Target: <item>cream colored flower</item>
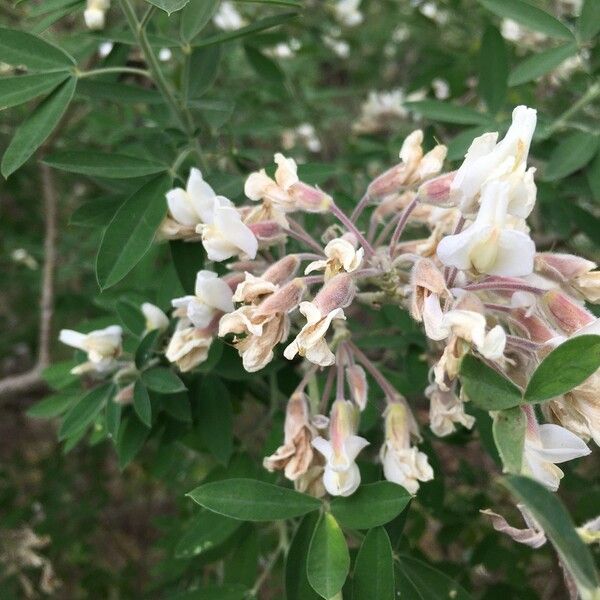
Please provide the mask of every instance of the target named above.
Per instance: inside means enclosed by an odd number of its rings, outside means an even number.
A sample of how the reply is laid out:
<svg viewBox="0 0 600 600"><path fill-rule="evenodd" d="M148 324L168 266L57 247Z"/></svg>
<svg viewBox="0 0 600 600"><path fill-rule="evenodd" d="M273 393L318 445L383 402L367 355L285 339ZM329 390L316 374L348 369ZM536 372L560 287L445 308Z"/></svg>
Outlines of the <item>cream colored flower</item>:
<svg viewBox="0 0 600 600"><path fill-rule="evenodd" d="M101 330L96 330L86 334L81 333L71 330L60 330L59 339L62 343L83 351L87 353L88 361L74 368L71 372L74 374L81 374L92 371L103 373L110 371L116 366L116 359L120 356L122 349L122 327L114 325Z"/></svg>
<svg viewBox="0 0 600 600"><path fill-rule="evenodd" d="M208 358L208 353L213 340L213 333L208 329L204 329L193 326L187 318L183 318L178 321L177 327L168 345L165 355L169 362L176 364L181 372L188 372Z"/></svg>
<svg viewBox="0 0 600 600"><path fill-rule="evenodd" d="M105 14L110 7L110 0L87 0L87 4L84 13L84 19L87 27L92 30L100 30L104 28L105 24Z"/></svg>
<svg viewBox="0 0 600 600"><path fill-rule="evenodd" d="M146 302L141 305L141 310L146 320L145 327L145 331L147 332L155 330L163 331L167 329L169 325L169 318L160 308L150 303Z"/></svg>
<svg viewBox="0 0 600 600"><path fill-rule="evenodd" d="M383 465L384 475L387 480L402 486L411 494L415 494L419 488L419 482L425 482L433 479L433 471L429 465L427 455L419 451L416 446L411 446L411 435L418 438L418 432L414 418L403 402L394 402L389 404L384 414L385 420L385 440L380 452L380 457Z"/></svg>
<svg viewBox="0 0 600 600"><path fill-rule="evenodd" d="M213 18L213 22L216 27L224 31L234 31L243 27L246 23L246 22L236 8L233 2L229 0L223 0L220 4Z"/></svg>
<svg viewBox="0 0 600 600"><path fill-rule="evenodd" d="M324 248L324 252L327 259L314 261L308 264L305 270L305 274L321 270L325 270L325 280L327 281L341 271L352 272L359 268L363 260L364 250L361 248L356 249L355 244L351 243L348 239L340 238L336 238L328 243Z"/></svg>
<svg viewBox="0 0 600 600"><path fill-rule="evenodd" d="M468 429L472 429L475 419L471 415L467 415L464 411L464 404L456 394L450 390L442 390L436 383L429 385L424 394L430 399L430 408L429 413L430 427L434 434L440 437L448 436L456 430L456 424L459 423Z"/></svg>
<svg viewBox="0 0 600 600"><path fill-rule="evenodd" d="M311 443L316 434L316 429L311 425L308 401L304 393L297 392L292 395L287 404L284 428L284 443L276 450L274 454L264 459L263 464L268 471L283 470L286 478L294 482L307 472L313 461L313 451Z"/></svg>
<svg viewBox="0 0 600 600"><path fill-rule="evenodd" d="M208 327L216 316L221 312L225 313L233 310L232 291L228 284L215 273L207 270L198 271L196 279L194 296L186 296L172 300L172 304L176 309L175 316L182 317L187 317L193 326L201 329Z"/></svg>
<svg viewBox="0 0 600 600"><path fill-rule="evenodd" d="M312 442L313 447L324 456L326 462L323 477L323 483L328 493L334 496L348 496L354 493L360 484L361 479L360 472L355 460L361 450L369 444L367 440L356 435L357 419L357 410L349 401L339 399L334 402L331 410L329 434L329 441L317 436Z"/></svg>

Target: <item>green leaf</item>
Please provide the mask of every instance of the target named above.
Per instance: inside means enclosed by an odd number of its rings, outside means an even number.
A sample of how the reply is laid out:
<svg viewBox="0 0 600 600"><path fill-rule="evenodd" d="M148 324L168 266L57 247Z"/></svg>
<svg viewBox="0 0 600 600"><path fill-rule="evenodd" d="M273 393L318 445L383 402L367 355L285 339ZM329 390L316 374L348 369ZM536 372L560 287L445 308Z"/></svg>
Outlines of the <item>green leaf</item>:
<svg viewBox="0 0 600 600"><path fill-rule="evenodd" d="M249 64L258 75L267 81L280 84L284 81L285 75L281 68L277 63L277 62L265 55L256 48L245 43L244 48Z"/></svg>
<svg viewBox="0 0 600 600"><path fill-rule="evenodd" d="M257 3L269 5L277 5L293 7L302 8L302 3L298 0L237 0L238 2Z"/></svg>
<svg viewBox="0 0 600 600"><path fill-rule="evenodd" d="M86 202L74 211L68 223L82 227L89 227L102 229L107 226L114 216L118 209L123 203L123 198L107 198L103 199L97 198L92 201Z"/></svg>
<svg viewBox="0 0 600 600"><path fill-rule="evenodd" d="M600 152L598 152L592 162L587 166L586 171L586 176L593 198L596 202L600 202Z"/></svg>
<svg viewBox="0 0 600 600"><path fill-rule="evenodd" d="M298 527L294 536L287 555L285 565L285 580L286 600L316 600L320 597L311 587L307 577L306 567L308 554L313 534L320 517L318 513L312 513L305 516Z"/></svg>
<svg viewBox="0 0 600 600"><path fill-rule="evenodd" d="M583 6L577 23L577 27L580 39L585 42L590 40L600 32L600 2L597 0L584 0Z"/></svg>
<svg viewBox="0 0 600 600"><path fill-rule="evenodd" d="M202 48L197 48L193 50L190 58L190 66L187 75L188 79L187 83L188 97L192 98L199 97L211 88L217 77L222 54L222 47L218 45Z"/></svg>
<svg viewBox="0 0 600 600"><path fill-rule="evenodd" d="M162 407L165 411L168 414L175 419L184 422L191 423L193 419L188 395L187 393L180 393L176 394L168 394L162 396Z"/></svg>
<svg viewBox="0 0 600 600"><path fill-rule="evenodd" d="M63 440L79 433L90 425L99 413L114 390L112 384L106 384L93 389L71 408L65 416L59 431L59 439Z"/></svg>
<svg viewBox="0 0 600 600"><path fill-rule="evenodd" d="M187 390L186 387L179 377L170 369L166 367L155 367L143 372L141 378L143 382L150 390L163 394L172 394Z"/></svg>
<svg viewBox="0 0 600 600"><path fill-rule="evenodd" d="M207 585L197 589L169 595L165 600L245 600L248 596L248 591L245 586L238 584L227 584L223 585Z"/></svg>
<svg viewBox="0 0 600 600"><path fill-rule="evenodd" d="M75 64L75 60L61 49L37 36L22 31L0 28L0 61L15 66L23 65L29 69L41 71L62 70L70 70Z"/></svg>
<svg viewBox="0 0 600 600"><path fill-rule="evenodd" d="M572 39L574 36L570 29L563 23L544 11L522 0L479 0L480 4L497 15L503 18L509 18L533 30L541 32L551 37L563 39Z"/></svg>
<svg viewBox="0 0 600 600"><path fill-rule="evenodd" d="M504 103L507 91L508 69L508 58L504 39L496 27L489 25L484 32L479 53L479 94L485 100L488 110L492 113L498 112Z"/></svg>
<svg viewBox="0 0 600 600"><path fill-rule="evenodd" d="M181 240L174 240L169 242L172 260L180 282L185 292L189 294L194 294L195 284L197 273L203 268L206 255L202 244L185 242Z"/></svg>
<svg viewBox="0 0 600 600"><path fill-rule="evenodd" d="M134 335L139 337L145 331L145 319L141 311L140 307L127 300L120 300L114 305L119 318L127 330Z"/></svg>
<svg viewBox="0 0 600 600"><path fill-rule="evenodd" d="M160 330L154 330L147 333L141 341L135 353L135 364L138 369L142 369L147 361L151 358L153 351L154 344L160 335Z"/></svg>
<svg viewBox="0 0 600 600"><path fill-rule="evenodd" d="M575 226L580 230L591 240L597 245L600 246L600 219L594 215L575 204L568 205L568 212L570 219Z"/></svg>
<svg viewBox="0 0 600 600"><path fill-rule="evenodd" d="M541 402L561 395L578 386L600 368L600 335L582 335L570 339L557 347L545 358L532 375L524 395L526 402Z"/></svg>
<svg viewBox="0 0 600 600"><path fill-rule="evenodd" d="M536 79L542 76L556 68L568 58L576 54L578 50L577 44L574 41L566 44L535 54L524 60L511 72L508 80L509 86L516 86Z"/></svg>
<svg viewBox="0 0 600 600"><path fill-rule="evenodd" d="M324 513L321 517L315 529L310 545L307 561L307 575L310 585L323 598L329 600L334 598L342 588L346 580L350 565L350 558L347 545L342 531L332 514Z"/></svg>
<svg viewBox="0 0 600 600"><path fill-rule="evenodd" d="M56 73L49 73L24 75L0 78L0 110L24 103L40 95L50 92L69 76L67 72L60 72Z"/></svg>
<svg viewBox="0 0 600 600"><path fill-rule="evenodd" d="M117 451L119 467L122 470L132 461L139 452L143 446L145 441L151 431L137 419L132 417L124 419L119 430L119 434L117 444Z"/></svg>
<svg viewBox="0 0 600 600"><path fill-rule="evenodd" d="M102 237L96 261L96 277L101 288L105 289L117 283L135 267L148 251L152 245L156 233L166 213L165 194L171 184L171 178L166 175L160 175L144 185L123 203L109 224Z"/></svg>
<svg viewBox="0 0 600 600"><path fill-rule="evenodd" d="M211 511L236 519L250 521L272 521L300 516L320 508L322 502L312 497L289 489L252 479L229 479L204 484L187 494L197 503Z"/></svg>
<svg viewBox="0 0 600 600"><path fill-rule="evenodd" d="M30 6L28 10L28 17L38 17L64 8L76 4L82 4L84 0L45 0L42 4Z"/></svg>
<svg viewBox="0 0 600 600"><path fill-rule="evenodd" d="M600 595L598 574L590 551L580 538L568 513L556 494L549 491L541 484L529 478L515 475L508 475L500 481L516 498L520 502L524 504L541 527L554 546L565 565L574 578L582 597L587 598L595 598Z"/></svg>
<svg viewBox="0 0 600 600"><path fill-rule="evenodd" d="M456 105L446 102L434 100L423 100L419 101L407 102L403 105L409 110L420 115L429 120L468 125L473 124L490 124L490 117L475 110L464 106Z"/></svg>
<svg viewBox="0 0 600 600"><path fill-rule="evenodd" d="M524 445L526 428L526 419L525 414L521 407L517 406L512 408L499 411L494 415L493 422L493 437L504 467L505 472L517 473L521 472Z"/></svg>
<svg viewBox="0 0 600 600"><path fill-rule="evenodd" d="M36 403L29 408L26 413L28 417L36 418L49 419L60 415L67 411L81 394L81 390L66 390L62 392L54 394Z"/></svg>
<svg viewBox="0 0 600 600"><path fill-rule="evenodd" d="M204 0L200 2L196 0L186 4L181 16L180 36L183 41L189 43L201 32L211 19L215 13L220 3L220 0Z"/></svg>
<svg viewBox="0 0 600 600"><path fill-rule="evenodd" d="M70 372L76 365L77 367L78 362L74 360L70 360L53 364L43 370L42 375L43 378L52 389L59 390L63 389L67 387L78 380L79 376Z"/></svg>
<svg viewBox="0 0 600 600"><path fill-rule="evenodd" d="M139 418L147 427L151 427L152 423L152 408L148 391L141 381L137 380L134 386L133 406L135 412Z"/></svg>
<svg viewBox="0 0 600 600"><path fill-rule="evenodd" d="M412 497L408 491L403 487L387 481L380 481L375 483L361 485L355 493L350 496L334 498L331 503L331 512L342 526L352 529L370 529L387 523L393 519L407 507Z"/></svg>
<svg viewBox="0 0 600 600"><path fill-rule="evenodd" d="M370 530L363 541L355 562L353 577L353 587L352 600L394 600L395 592L394 570L392 548L388 534L382 526Z"/></svg>
<svg viewBox="0 0 600 600"><path fill-rule="evenodd" d="M116 102L124 104L138 104L142 103L152 105L157 104L161 104L163 100L160 94L154 90L146 89L139 86L129 85L107 81L90 80L86 78L79 81L77 91L78 94L85 95L95 101L100 100L107 100L112 103Z"/></svg>
<svg viewBox="0 0 600 600"><path fill-rule="evenodd" d="M546 181L555 181L563 178L579 170L592 160L598 150L600 137L589 133L578 131L562 139L554 149L544 169L543 178Z"/></svg>
<svg viewBox="0 0 600 600"><path fill-rule="evenodd" d="M29 158L47 138L58 124L66 110L74 94L76 85L76 79L70 78L62 84L43 100L17 129L2 159L1 168L2 174L6 178L26 162Z"/></svg>
<svg viewBox="0 0 600 600"><path fill-rule="evenodd" d="M198 429L201 440L217 460L223 464L227 464L233 451L233 413L228 390L219 379L213 376L208 376L203 379L198 391L199 396L197 400L198 414Z"/></svg>
<svg viewBox="0 0 600 600"><path fill-rule="evenodd" d="M289 12L262 18L247 26L233 31L220 33L195 42L193 47L203 47L231 41L240 38L280 25L289 21L297 16L298 12Z"/></svg>
<svg viewBox="0 0 600 600"><path fill-rule="evenodd" d="M117 443L121 421L122 407L120 403L113 401L107 403L105 418L105 426L108 436L113 439L114 442Z"/></svg>
<svg viewBox="0 0 600 600"><path fill-rule="evenodd" d="M470 600L471 596L455 581L442 572L424 562L408 556L403 555L398 562L397 568L398 578L398 588L401 592L401 599L420 600Z"/></svg>
<svg viewBox="0 0 600 600"><path fill-rule="evenodd" d="M170 16L171 14L180 10L186 6L190 0L145 0L149 3L164 11ZM205 0L193 0L192 3L200 4L205 2Z"/></svg>
<svg viewBox="0 0 600 600"><path fill-rule="evenodd" d="M464 391L469 399L477 406L485 410L500 410L514 407L523 403L522 394L518 387L505 377L473 356L469 355L464 358L461 366L460 377Z"/></svg>
<svg viewBox="0 0 600 600"><path fill-rule="evenodd" d="M232 519L207 510L202 510L199 514L188 527L175 548L175 556L178 558L189 558L198 555L219 545L228 539L242 525L239 520Z"/></svg>
<svg viewBox="0 0 600 600"><path fill-rule="evenodd" d="M45 158L44 162L52 167L74 173L92 176L119 179L147 176L167 171L167 166L157 162L118 154L104 154L87 151L67 151L55 152Z"/></svg>

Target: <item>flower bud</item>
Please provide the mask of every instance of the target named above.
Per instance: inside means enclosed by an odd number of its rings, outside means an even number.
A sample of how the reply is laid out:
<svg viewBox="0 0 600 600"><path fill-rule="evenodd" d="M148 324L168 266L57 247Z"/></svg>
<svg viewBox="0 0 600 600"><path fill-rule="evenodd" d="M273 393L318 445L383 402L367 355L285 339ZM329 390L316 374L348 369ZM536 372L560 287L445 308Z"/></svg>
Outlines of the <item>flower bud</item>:
<svg viewBox="0 0 600 600"><path fill-rule="evenodd" d="M568 334L574 333L578 330L595 321L595 316L575 300L562 292L554 290L551 290L544 295L542 299L542 303L551 317L560 328Z"/></svg>
<svg viewBox="0 0 600 600"><path fill-rule="evenodd" d="M248 227L252 232L259 242L271 244L285 237L285 235L280 224L272 220L265 221L249 224Z"/></svg>
<svg viewBox="0 0 600 600"><path fill-rule="evenodd" d="M323 286L314 299L313 303L319 310L322 315L326 315L339 308L344 308L350 305L355 294L356 288L352 276L346 273L340 273L331 279L328 283Z"/></svg>
<svg viewBox="0 0 600 600"><path fill-rule="evenodd" d="M450 199L450 191L452 182L456 174L456 170L452 172L443 174L427 181L420 186L418 190L418 194L419 200L423 203L444 207L450 207L454 206L454 202Z"/></svg>
<svg viewBox="0 0 600 600"><path fill-rule="evenodd" d="M527 310L519 309L512 312L512 317L524 330L532 341L538 343L544 343L558 336L557 332L550 328L546 321L535 315L528 315Z"/></svg>
<svg viewBox="0 0 600 600"><path fill-rule="evenodd" d="M569 254L551 253L538 253L535 258L535 270L552 278L559 281L567 282L588 272L596 267L595 263L584 258Z"/></svg>
<svg viewBox="0 0 600 600"><path fill-rule="evenodd" d="M300 265L300 259L295 255L289 255L279 260L272 265L263 273L262 278L276 284L280 284L288 280L288 279L296 274Z"/></svg>
<svg viewBox="0 0 600 600"><path fill-rule="evenodd" d="M89 8L84 11L84 19L87 27L92 30L100 30L104 28L105 24L105 11L95 8Z"/></svg>
<svg viewBox="0 0 600 600"><path fill-rule="evenodd" d="M400 191L406 180L407 174L407 166L403 163L399 163L378 176L370 183L367 189L367 195L371 198L382 198L389 195L394 194Z"/></svg>
<svg viewBox="0 0 600 600"><path fill-rule="evenodd" d="M366 375L364 369L359 365L354 364L346 368L346 380L351 391L352 397L361 411L365 410L368 398L368 387Z"/></svg>
<svg viewBox="0 0 600 600"><path fill-rule="evenodd" d="M293 310L299 304L306 289L306 286L301 278L296 278L285 285L280 289L266 298L256 309L255 316L264 316L279 313L285 314Z"/></svg>
<svg viewBox="0 0 600 600"><path fill-rule="evenodd" d="M297 182L288 189L289 196L293 199L296 209L312 213L323 213L329 210L333 201L330 196L316 187L311 186L300 181Z"/></svg>

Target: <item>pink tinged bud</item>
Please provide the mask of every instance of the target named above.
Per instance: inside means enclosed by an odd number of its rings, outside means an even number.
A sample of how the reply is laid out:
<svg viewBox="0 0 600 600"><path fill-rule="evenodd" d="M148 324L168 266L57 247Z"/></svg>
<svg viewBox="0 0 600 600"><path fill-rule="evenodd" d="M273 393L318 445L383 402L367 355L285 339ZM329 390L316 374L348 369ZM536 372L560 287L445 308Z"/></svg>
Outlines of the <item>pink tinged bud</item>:
<svg viewBox="0 0 600 600"><path fill-rule="evenodd" d="M334 402L331 409L330 418L330 440L335 454L339 457L345 456L344 442L348 439L348 437L354 434L357 426L357 413L351 402L340 399Z"/></svg>
<svg viewBox="0 0 600 600"><path fill-rule="evenodd" d="M291 186L287 191L293 200L297 210L302 210L306 212L319 213L328 212L332 203L332 198L318 188L309 185L299 181Z"/></svg>
<svg viewBox="0 0 600 600"><path fill-rule="evenodd" d="M354 364L346 368L346 379L352 395L352 397L361 411L365 410L368 398L368 387L366 375L364 369L359 365Z"/></svg>
<svg viewBox="0 0 600 600"><path fill-rule="evenodd" d="M518 309L512 313L514 319L525 331L531 340L537 343L544 343L558 336L557 332L550 328L546 321L535 315L528 315L526 310Z"/></svg>
<svg viewBox="0 0 600 600"><path fill-rule="evenodd" d="M289 255L276 262L272 265L263 273L262 278L275 284L281 284L296 274L300 265L300 259L295 255Z"/></svg>
<svg viewBox="0 0 600 600"><path fill-rule="evenodd" d="M280 236L284 235L280 224L275 221L262 221L257 223L249 224L248 227L259 241L267 241L275 239Z"/></svg>
<svg viewBox="0 0 600 600"><path fill-rule="evenodd" d="M121 389L117 393L114 398L114 402L118 404L124 405L131 404L133 401L134 384L132 383Z"/></svg>
<svg viewBox="0 0 600 600"><path fill-rule="evenodd" d="M451 186L457 171L443 174L427 181L418 188L418 195L419 199L422 203L445 207L452 207L454 204L450 197Z"/></svg>
<svg viewBox="0 0 600 600"><path fill-rule="evenodd" d="M406 163L399 163L378 176L369 184L367 191L368 196L372 198L381 198L399 192L406 181L408 172Z"/></svg>
<svg viewBox="0 0 600 600"><path fill-rule="evenodd" d="M255 312L255 316L264 316L281 313L282 314L288 313L297 307L303 296L306 289L306 286L301 278L296 278L268 297L258 307Z"/></svg>
<svg viewBox="0 0 600 600"><path fill-rule="evenodd" d="M340 273L332 278L330 281L323 286L314 299L313 303L319 310L323 317L336 309L348 307L353 300L356 290L352 276L346 273Z"/></svg>
<svg viewBox="0 0 600 600"><path fill-rule="evenodd" d="M535 265L536 271L560 281L567 282L588 272L596 268L596 264L584 258L569 254L551 253L538 253L535 258Z"/></svg>
<svg viewBox="0 0 600 600"><path fill-rule="evenodd" d="M234 273L226 275L222 278L234 293L238 286L238 285L244 281L245 277L245 273Z"/></svg>
<svg viewBox="0 0 600 600"><path fill-rule="evenodd" d="M553 290L546 293L543 297L543 302L550 315L561 329L568 334L574 333L583 327L595 321L595 316L572 298L562 292Z"/></svg>

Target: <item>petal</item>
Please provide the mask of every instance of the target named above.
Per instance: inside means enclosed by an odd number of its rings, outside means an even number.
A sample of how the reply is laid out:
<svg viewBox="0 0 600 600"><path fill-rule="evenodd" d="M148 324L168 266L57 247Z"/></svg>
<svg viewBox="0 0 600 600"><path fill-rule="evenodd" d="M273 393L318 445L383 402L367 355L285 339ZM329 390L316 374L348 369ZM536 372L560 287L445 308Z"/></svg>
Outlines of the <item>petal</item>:
<svg viewBox="0 0 600 600"><path fill-rule="evenodd" d="M280 153L274 155L274 161L278 166L275 173L275 180L279 186L286 190L299 181L297 174L297 166L295 161L291 158L287 158Z"/></svg>
<svg viewBox="0 0 600 600"><path fill-rule="evenodd" d="M363 449L370 444L367 440L359 436L351 435L344 441L344 445L345 451L347 456L350 461L354 461L362 449Z"/></svg>
<svg viewBox="0 0 600 600"><path fill-rule="evenodd" d="M242 222L239 214L234 207L220 206L215 211L215 226L222 231L227 240L253 259L255 258L258 248L258 241L250 229Z"/></svg>
<svg viewBox="0 0 600 600"><path fill-rule="evenodd" d="M493 360L499 360L503 355L506 343L506 334L503 328L499 325L497 325L488 332L482 345L478 347L478 349L484 357Z"/></svg>
<svg viewBox="0 0 600 600"><path fill-rule="evenodd" d="M560 463L591 454L591 450L578 436L565 428L554 424L544 424L539 426L539 432L542 448L537 451L539 455L549 461L555 463Z"/></svg>
<svg viewBox="0 0 600 600"><path fill-rule="evenodd" d="M470 248L474 238L480 231L472 224L469 228L459 234L446 236L440 241L437 247L437 255L439 259L444 265L456 267L457 269L466 270L471 267Z"/></svg>
<svg viewBox="0 0 600 600"><path fill-rule="evenodd" d="M244 190L245 195L250 199L256 201L260 200L264 197L269 186L276 185L274 181L266 175L265 171L263 170L257 172L251 173L246 180Z"/></svg>
<svg viewBox="0 0 600 600"><path fill-rule="evenodd" d="M422 316L426 334L428 338L438 341L447 338L450 333L450 327L446 324L437 294L431 294L424 301Z"/></svg>
<svg viewBox="0 0 600 600"><path fill-rule="evenodd" d="M227 313L234 310L234 306L232 300L232 290L224 280L217 278L206 279L201 281L201 293L198 293L199 285L198 279L196 285L197 293L203 300L208 305Z"/></svg>
<svg viewBox="0 0 600 600"><path fill-rule="evenodd" d="M522 277L532 273L534 265L535 249L535 244L527 234L517 231L504 229L500 234L498 245L498 251L496 260L492 268L488 270L488 274L494 275Z"/></svg>
<svg viewBox="0 0 600 600"><path fill-rule="evenodd" d="M190 202L194 208L195 212L197 213L204 223L210 223L212 219L213 202L216 195L212 188L203 178L201 173L198 169L192 168L187 183L187 191Z"/></svg>
<svg viewBox="0 0 600 600"><path fill-rule="evenodd" d="M333 451L331 443L323 438L319 436L313 439L311 443L314 448L327 460L328 462L333 454Z"/></svg>
<svg viewBox="0 0 600 600"><path fill-rule="evenodd" d="M200 222L200 216L195 212L193 207L185 190L176 187L175 189L168 191L166 195L168 207L171 214L176 221L184 225L190 226L194 226Z"/></svg>
<svg viewBox="0 0 600 600"><path fill-rule="evenodd" d="M59 337L59 341L74 348L84 350L85 348L84 344L87 339L87 335L78 332L73 330L64 329L60 331Z"/></svg>

